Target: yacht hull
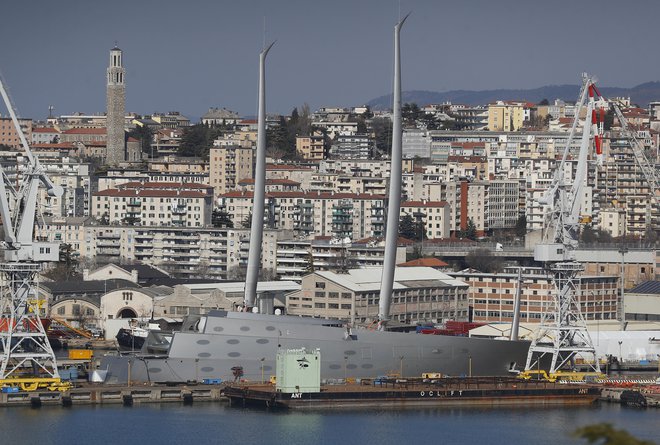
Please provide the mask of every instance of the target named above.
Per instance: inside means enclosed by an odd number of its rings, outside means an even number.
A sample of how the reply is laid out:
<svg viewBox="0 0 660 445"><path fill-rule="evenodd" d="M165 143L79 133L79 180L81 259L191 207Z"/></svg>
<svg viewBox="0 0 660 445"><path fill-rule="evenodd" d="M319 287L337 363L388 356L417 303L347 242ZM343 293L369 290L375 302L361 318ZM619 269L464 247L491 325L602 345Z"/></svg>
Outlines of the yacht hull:
<svg viewBox="0 0 660 445"><path fill-rule="evenodd" d="M174 333L166 355L148 354L151 336L147 339L142 354L124 357L109 356L102 358L101 369L108 369L108 383L127 382L129 367L131 381L156 382L184 382L210 380L234 381L237 367L242 369L241 379L259 381L275 374L275 360L278 349L320 349L321 361L321 376L322 380L372 377L389 374L399 374L405 376L419 376L423 373L440 373L453 376L470 375L506 375L509 369L525 362L529 345L528 341L513 341L358 329L348 330L342 327L324 325L322 320L285 316L274 316L240 313L220 313L202 318L205 322L202 329Z"/></svg>

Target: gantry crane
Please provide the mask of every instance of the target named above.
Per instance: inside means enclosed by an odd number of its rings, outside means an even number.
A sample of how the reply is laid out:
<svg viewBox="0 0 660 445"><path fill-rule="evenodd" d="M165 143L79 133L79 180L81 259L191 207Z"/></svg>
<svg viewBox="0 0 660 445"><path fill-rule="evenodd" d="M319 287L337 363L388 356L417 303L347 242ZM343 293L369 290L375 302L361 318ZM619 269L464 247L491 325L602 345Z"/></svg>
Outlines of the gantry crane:
<svg viewBox="0 0 660 445"><path fill-rule="evenodd" d="M575 358L580 357L591 367L591 371L600 374L600 368L591 337L586 327L576 295L576 277L584 268L575 258L575 253L578 243L582 189L586 178L589 149L593 133L598 159L601 155L600 139L597 122L594 97L597 93L593 78L583 73L583 82L576 108L575 116L566 146L550 187L540 202L549 207L544 226L543 242L535 247L534 254L535 260L542 262L552 276L554 288L550 303L545 307L539 328L529 350L525 370L532 371L542 368L551 375L555 375L575 364ZM586 105L586 115L574 177L571 184L565 177L565 167L572 141L576 134L577 124ZM585 123L592 118L592 126ZM551 357L548 371L546 362Z"/></svg>
<svg viewBox="0 0 660 445"><path fill-rule="evenodd" d="M57 261L59 257L59 243L36 242L33 237L37 208L37 196L39 185L43 184L50 196L60 197L63 189L51 181L37 159L32 153L1 78L0 79L0 92L23 148L27 163L18 188L14 187L0 165L0 216L4 233L0 244L3 250L3 259L0 265L0 385L15 387L25 390L36 390L40 388L57 389L66 389L67 385L60 381L56 360L40 318L39 306L30 303L38 298L36 282L37 275L45 261Z"/></svg>

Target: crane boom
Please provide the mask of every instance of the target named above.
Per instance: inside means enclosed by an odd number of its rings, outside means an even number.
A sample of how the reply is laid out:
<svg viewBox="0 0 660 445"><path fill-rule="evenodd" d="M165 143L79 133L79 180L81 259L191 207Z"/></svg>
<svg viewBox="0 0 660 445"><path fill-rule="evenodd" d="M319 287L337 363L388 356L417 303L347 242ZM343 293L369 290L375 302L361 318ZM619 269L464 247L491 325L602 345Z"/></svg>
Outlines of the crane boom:
<svg viewBox="0 0 660 445"><path fill-rule="evenodd" d="M658 172L656 168L652 166L645 154L642 143L638 140L634 133L630 128L629 123L616 103L612 102L611 104L615 114L620 123L622 135L630 141L630 145L632 149L639 168L641 169L650 189L650 194L652 199L658 202L659 198L657 194L660 190L660 180Z"/></svg>
<svg viewBox="0 0 660 445"><path fill-rule="evenodd" d="M60 197L63 192L62 187L53 183L30 149L28 142L19 122L6 89L2 78L0 76L0 94L10 115L16 132L19 138L28 162L23 180L18 190L6 184L6 176L0 165L0 172L2 177L0 183L0 216L3 222L5 257L7 261L28 260L57 261L59 256L57 244L51 243L34 243L33 238L34 226L36 214L38 189L40 182L46 187L47 193L51 196ZM13 202L9 203L9 197Z"/></svg>

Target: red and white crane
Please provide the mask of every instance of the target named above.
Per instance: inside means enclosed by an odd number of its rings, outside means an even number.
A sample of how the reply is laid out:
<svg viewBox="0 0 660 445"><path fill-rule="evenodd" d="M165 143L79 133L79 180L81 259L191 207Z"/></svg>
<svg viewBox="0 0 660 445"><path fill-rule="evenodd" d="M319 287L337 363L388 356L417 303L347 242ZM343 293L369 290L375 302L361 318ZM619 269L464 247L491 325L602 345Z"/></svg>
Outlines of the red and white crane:
<svg viewBox="0 0 660 445"><path fill-rule="evenodd" d="M540 201L547 206L548 211L544 226L543 241L534 248L534 259L543 263L552 276L554 289L551 300L544 310L540 325L530 347L525 367L526 371L541 369L547 370L551 375L568 368L573 368L577 358L582 358L584 363L589 365L592 372L601 373L593 343L585 323L576 294L577 275L585 268L574 258L578 243L582 190L586 180L589 151L593 137L597 158L602 158L601 136L597 118L595 96L597 92L594 78L584 74L582 87L576 107L574 120L564 152L548 191ZM585 121L591 119L591 126L584 122L579 151L572 181L567 181L565 177L565 166L568 161L570 147L577 132L578 122L586 107Z"/></svg>

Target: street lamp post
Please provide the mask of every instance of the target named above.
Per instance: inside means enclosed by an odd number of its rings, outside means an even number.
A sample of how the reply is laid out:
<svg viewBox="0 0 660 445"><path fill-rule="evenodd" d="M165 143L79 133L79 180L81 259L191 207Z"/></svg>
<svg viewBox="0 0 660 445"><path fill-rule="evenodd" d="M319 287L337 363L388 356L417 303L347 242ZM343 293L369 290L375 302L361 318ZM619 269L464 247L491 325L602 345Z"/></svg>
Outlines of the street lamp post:
<svg viewBox="0 0 660 445"><path fill-rule="evenodd" d="M618 340L619 350L619 363L621 364L623 362L622 357L622 345L623 341L621 339L619 342Z"/></svg>

